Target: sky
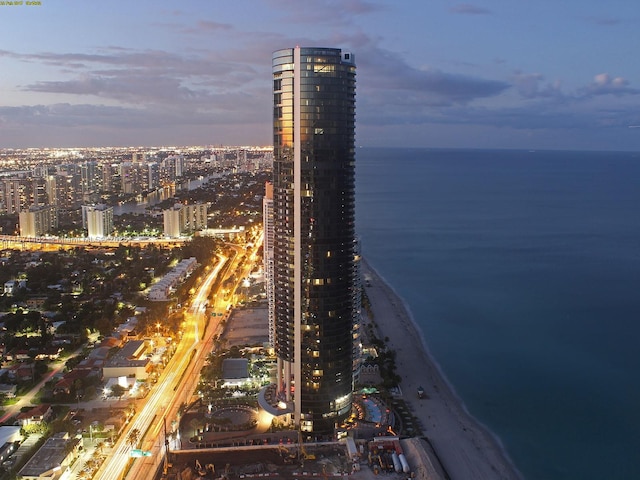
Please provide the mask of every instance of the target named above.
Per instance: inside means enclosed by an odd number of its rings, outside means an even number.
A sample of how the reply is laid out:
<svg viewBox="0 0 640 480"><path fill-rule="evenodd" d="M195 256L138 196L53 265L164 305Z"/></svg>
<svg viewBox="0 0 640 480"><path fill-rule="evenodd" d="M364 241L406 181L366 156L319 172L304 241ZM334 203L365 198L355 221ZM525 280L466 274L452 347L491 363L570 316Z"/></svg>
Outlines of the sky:
<svg viewBox="0 0 640 480"><path fill-rule="evenodd" d="M640 5L630 0L494 0L463 2L444 0L266 0L106 1L42 0L34 3L0 1L0 148L193 145L271 145L271 60L273 51L298 45L341 48L354 54L357 67L356 145L372 147L494 148L640 151L640 64L637 60L640 41Z"/></svg>

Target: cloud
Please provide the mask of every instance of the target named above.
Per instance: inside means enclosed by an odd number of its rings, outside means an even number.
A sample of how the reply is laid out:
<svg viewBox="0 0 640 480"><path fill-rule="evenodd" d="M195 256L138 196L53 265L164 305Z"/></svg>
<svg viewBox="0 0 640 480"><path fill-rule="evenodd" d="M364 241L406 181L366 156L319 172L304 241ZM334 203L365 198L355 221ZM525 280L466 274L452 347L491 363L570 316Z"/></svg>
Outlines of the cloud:
<svg viewBox="0 0 640 480"><path fill-rule="evenodd" d="M261 123L268 126L271 119L270 56L275 49L298 43L279 33L231 32L240 39L228 49L193 51L187 54L177 54L159 50L141 50L110 46L93 52L43 52L24 54L4 51L0 54L16 60L56 66L62 74L57 78L36 80L20 87L24 91L47 95L52 99L58 94L67 101L69 95L76 95L81 105L69 103L0 108L0 116L8 123L55 126L62 128L86 125L116 129L159 129L181 125L235 125L239 130L249 124ZM397 122L406 117L408 122L420 122L434 107L445 108L499 95L511 86L507 82L448 72L427 66L420 68L409 63L401 54L378 47L379 40L353 28L347 32L328 32L325 39L298 39L300 43L337 45L355 52L358 71L358 122L363 124L381 122ZM356 11L365 4L361 2L349 4Z"/></svg>
<svg viewBox="0 0 640 480"><path fill-rule="evenodd" d="M149 76L124 73L118 76L107 77L92 75L85 75L77 79L66 81L44 81L25 86L24 90L28 91L82 95L91 95L103 98L109 98L132 104L162 103L169 104L191 104L211 100L208 92L195 90L182 86L179 80L167 77L155 77L151 81Z"/></svg>
<svg viewBox="0 0 640 480"><path fill-rule="evenodd" d="M585 20L590 23L600 26L604 26L607 27L619 25L622 21L620 19L606 16L600 16L598 17L586 17Z"/></svg>
<svg viewBox="0 0 640 480"><path fill-rule="evenodd" d="M457 4L449 9L450 12L455 14L474 15L485 15L493 13L486 8L473 5L469 4Z"/></svg>
<svg viewBox="0 0 640 480"><path fill-rule="evenodd" d="M283 12L286 12L285 19L288 22L308 24L326 23L332 25L350 24L355 17L379 11L385 8L364 0L314 0L311 8L310 3L297 0L269 0L274 7Z"/></svg>
<svg viewBox="0 0 640 480"><path fill-rule="evenodd" d="M517 130L530 130L585 131L601 129L615 129L628 130L628 125L637 124L640 118L638 114L638 105L600 105L574 104L568 106L549 100L509 107L493 106L459 106L440 108L421 109L417 107L406 109L399 108L388 111L384 115L358 114L359 131L365 130L369 127L379 127L399 125L437 125L489 127Z"/></svg>
<svg viewBox="0 0 640 480"><path fill-rule="evenodd" d="M380 39L361 32L355 31L333 37L333 44L346 46L354 51L358 74L358 86L360 99L364 96L376 103L396 105L398 103L412 105L417 103L426 105L444 105L465 104L478 99L496 96L508 89L510 84L500 80L486 79L469 75L448 72L429 66L417 66L409 63L403 54L379 47Z"/></svg>
<svg viewBox="0 0 640 480"><path fill-rule="evenodd" d="M228 48L196 49L175 53L166 51L109 46L92 51L23 53L0 51L0 56L16 61L52 66L56 74L31 80L20 87L22 91L39 93L37 102L48 104L0 108L0 122L6 132L20 131L20 126L40 126L42 134L75 135L78 130L108 131L112 138L135 138L134 132L144 132L162 140L164 132L179 133L191 129L207 141L209 131L232 132L236 138L254 138L253 131L268 139L271 119L271 53L278 48L296 45L334 45L355 53L357 69L357 115L359 136L386 128L431 126L506 129L522 131L616 128L639 123L637 103L632 100L639 92L623 77L602 73L577 88L569 90L560 81L548 80L542 73L517 71L505 78L486 78L463 73L467 68L457 65L458 71L449 71L429 65L416 65L407 55L380 47L383 39L356 28L326 28L324 38L291 38L287 32L242 32L221 23L204 19L179 33L191 40L189 30L207 37L226 37ZM367 1L345 2L345 12L336 14L342 23L374 10ZM292 15L303 14L301 5L294 3ZM77 96L77 103L69 101L71 95ZM337 0L324 3L337 6ZM284 4L290 0L272 0Z"/></svg>
<svg viewBox="0 0 640 480"><path fill-rule="evenodd" d="M136 109L122 107L86 104L76 105L61 103L62 104L25 106L12 107L0 106L0 120L7 124L23 126L54 126L73 127L87 125L110 125L114 126L121 125L125 127L137 124L142 118L144 111Z"/></svg>
<svg viewBox="0 0 640 480"><path fill-rule="evenodd" d="M11 107L0 107L0 125L6 135L2 147L25 147L131 145L153 145L238 144L269 144L271 131L254 116L247 116L243 119L203 112L164 112L146 108L117 107L101 105L58 103L60 104Z"/></svg>
<svg viewBox="0 0 640 480"><path fill-rule="evenodd" d="M629 81L622 77L613 76L608 73L603 73L595 75L590 83L565 92L562 88L562 83L558 80L551 82L546 82L544 76L539 73L524 73L516 70L510 79L517 92L526 99L551 99L559 103L574 103L587 102L595 98L605 96L626 97L640 95L640 89L631 87Z"/></svg>
<svg viewBox="0 0 640 480"><path fill-rule="evenodd" d="M0 57L7 57L30 63L41 63L47 65L83 71L104 72L100 68L109 67L123 70L144 72L150 75L161 74L170 74L183 77L203 75L236 74L240 72L248 76L256 74L249 63L243 61L232 61L230 57L208 53L204 54L181 55L160 50L139 50L117 47L107 47L96 53L65 53L43 52L26 54L4 51L0 51ZM108 70L111 74L117 70Z"/></svg>
<svg viewBox="0 0 640 480"><path fill-rule="evenodd" d="M0 106L0 123L16 126L42 126L75 127L91 125L98 126L106 126L121 129L137 129L162 128L193 125L235 125L236 127L256 123L256 117L250 113L245 102L242 109L234 110L226 110L218 108L194 110L182 109L168 110L164 108L111 106L105 105L60 103L48 105L37 105L12 107Z"/></svg>
<svg viewBox="0 0 640 480"><path fill-rule="evenodd" d="M373 42L366 46L362 45L362 52L355 56L358 68L364 71L362 75L365 79L365 88L386 92L384 97L392 93L396 101L402 96L409 104L418 101L427 105L442 105L465 104L477 99L495 96L507 90L510 86L507 82L496 80L490 80L467 75L446 72L427 66L419 69L407 63L401 55L378 48Z"/></svg>
<svg viewBox="0 0 640 480"><path fill-rule="evenodd" d="M581 93L586 96L603 95L614 95L618 96L625 95L635 95L640 94L640 90L629 86L629 81L621 77L612 77L608 72L595 75L591 83L581 90Z"/></svg>
<svg viewBox="0 0 640 480"><path fill-rule="evenodd" d="M510 80L520 95L529 99L544 97L542 98L554 97L558 99L564 96L561 90L561 84L558 80L552 83L543 84L545 79L543 75L539 73L523 73L517 70L512 76Z"/></svg>
<svg viewBox="0 0 640 480"><path fill-rule="evenodd" d="M387 89L384 96L360 96L358 102L358 119L361 131L369 128L378 129L387 126L434 126L459 125L467 127L509 129L516 131L585 131L598 132L602 130L628 129L628 125L640 124L638 89L632 88L626 79L605 73L596 75L592 81L584 86L565 91L560 81L548 82L541 73L525 73L517 71L510 78L511 91L517 93L521 101L511 98L507 101L487 102L456 101L458 97L442 95L435 97L420 94L417 90L411 91ZM463 91L487 94L491 91L476 90L478 79L465 77ZM443 91L449 94L454 90L455 80ZM442 78L449 84L452 75L445 74ZM499 92L508 92L508 86ZM472 99L487 98L478 95Z"/></svg>
<svg viewBox="0 0 640 480"><path fill-rule="evenodd" d="M227 32L233 30L233 27L229 24L221 23L213 21L206 20L202 20L197 22L195 26L187 28L184 28L184 26L171 25L172 27L177 28L180 32L185 33L191 33L195 34L208 33Z"/></svg>
<svg viewBox="0 0 640 480"><path fill-rule="evenodd" d="M202 54L180 55L157 50L145 51L109 47L98 53L83 54L73 53L51 53L19 54L8 52L0 52L0 56L9 56L22 61L43 63L56 66L67 72L61 80L40 80L18 87L25 92L31 92L98 97L133 105L163 105L167 108L200 109L207 105L217 105L226 110L232 110L231 99L248 98L258 93L268 98L268 82L261 89L257 80L260 76L250 63L217 57L207 52ZM256 105L262 103L253 99Z"/></svg>

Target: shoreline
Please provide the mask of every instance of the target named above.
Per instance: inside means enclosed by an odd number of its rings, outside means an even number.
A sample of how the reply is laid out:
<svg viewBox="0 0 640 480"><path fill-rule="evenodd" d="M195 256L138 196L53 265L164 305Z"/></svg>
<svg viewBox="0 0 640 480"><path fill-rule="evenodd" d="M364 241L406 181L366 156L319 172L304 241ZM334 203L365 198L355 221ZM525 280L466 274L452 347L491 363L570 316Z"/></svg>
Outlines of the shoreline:
<svg viewBox="0 0 640 480"><path fill-rule="evenodd" d="M362 274L368 278L365 288L375 318L371 319L363 311L363 321L372 324L379 337L390 349L395 351L397 371L402 377L400 385L402 397L411 407L414 415L419 418L423 426L423 434L427 437L443 467L452 480L481 479L492 480L497 479L520 480L524 478L510 459L499 438L469 413L463 402L456 394L430 352L424 335L413 319L408 306L386 281L364 258L362 264ZM425 389L425 396L422 400L416 396L419 385Z"/></svg>

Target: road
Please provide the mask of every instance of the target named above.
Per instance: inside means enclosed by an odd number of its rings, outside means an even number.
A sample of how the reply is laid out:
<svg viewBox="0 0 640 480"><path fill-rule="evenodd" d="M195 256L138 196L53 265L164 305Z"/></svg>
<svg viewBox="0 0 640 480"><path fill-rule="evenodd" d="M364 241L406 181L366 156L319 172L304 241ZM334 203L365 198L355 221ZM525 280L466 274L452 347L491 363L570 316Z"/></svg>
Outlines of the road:
<svg viewBox="0 0 640 480"><path fill-rule="evenodd" d="M79 246L92 247L116 247L121 244L125 244L141 246L152 244L170 246L180 246L189 240L187 237L170 238L140 237L104 237L100 238L80 237L26 237L6 235L0 235L0 244L3 248L16 247L25 247L30 246L37 249L39 246L62 247L75 247Z"/></svg>
<svg viewBox="0 0 640 480"><path fill-rule="evenodd" d="M190 394L185 387L198 378L193 359L198 357L203 348L201 334L205 324L204 311L209 292L219 273L228 260L225 256L219 256L218 262L201 284L185 319L186 324L182 338L179 342L175 353L160 376L156 385L146 399L143 406L123 432L113 449L112 455L107 459L94 477L100 479L144 478L145 473L151 474L157 467L162 457L161 446L158 440L163 438L163 434L165 420L171 421L175 416L181 403L186 402ZM127 475L126 469L131 458L132 446L129 441L130 434L135 430L140 433L136 447L149 452L152 456L135 459ZM144 471L138 472L145 463ZM209 332L216 328L208 328Z"/></svg>
<svg viewBox="0 0 640 480"><path fill-rule="evenodd" d="M29 392L24 395L14 404L6 407L5 413L3 415L0 419L0 424L4 424L9 419L19 413L21 408L25 406L32 406L31 401L51 378L63 371L66 363L70 358L80 354L82 350L82 347L80 348L64 358L55 362L51 366L51 371L47 372L47 373L38 384L33 387Z"/></svg>
<svg viewBox="0 0 640 480"><path fill-rule="evenodd" d="M250 252L246 252L242 247L234 246L237 253L231 261L226 257L220 255L218 262L199 287L197 292L185 317L185 330L174 355L167 365L154 388L129 426L125 428L112 453L95 475L94 479L114 480L127 479L153 479L164 458L165 429L170 430L172 421L178 417L178 410L183 403L187 404L191 401L199 379L199 373L203 366L208 353L212 351L215 337L219 332L222 322L227 320L229 302L216 292L211 292L212 286L223 268L227 266L225 278L239 271L236 282L233 288L234 292L242 280L252 269L258 248L262 243L261 236ZM148 456L134 459L128 471L126 470L131 459L132 446L129 441L130 432L138 431L140 440L135 447L151 454ZM215 301L209 307L215 312L224 312L223 316L207 316L207 306L211 293ZM240 258L246 253L246 262L240 266Z"/></svg>

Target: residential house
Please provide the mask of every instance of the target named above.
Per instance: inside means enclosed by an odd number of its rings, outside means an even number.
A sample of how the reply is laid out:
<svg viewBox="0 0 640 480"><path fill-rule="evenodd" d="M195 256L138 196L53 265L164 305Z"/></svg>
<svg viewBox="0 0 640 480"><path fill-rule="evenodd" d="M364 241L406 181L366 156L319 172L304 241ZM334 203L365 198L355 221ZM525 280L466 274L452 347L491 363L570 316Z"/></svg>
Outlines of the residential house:
<svg viewBox="0 0 640 480"><path fill-rule="evenodd" d="M53 411L51 405L47 404L41 404L25 412L20 413L16 418L19 423L24 427L32 424L38 425L49 420L53 416Z"/></svg>

